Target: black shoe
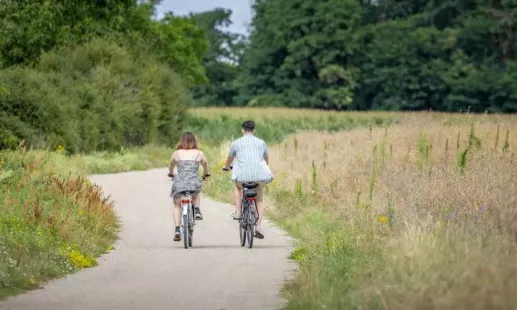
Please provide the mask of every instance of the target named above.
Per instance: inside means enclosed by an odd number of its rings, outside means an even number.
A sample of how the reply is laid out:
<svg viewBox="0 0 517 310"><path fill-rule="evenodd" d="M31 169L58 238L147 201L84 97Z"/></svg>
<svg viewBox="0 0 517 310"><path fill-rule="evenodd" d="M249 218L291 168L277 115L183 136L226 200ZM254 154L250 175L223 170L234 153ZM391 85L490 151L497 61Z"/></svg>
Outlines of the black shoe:
<svg viewBox="0 0 517 310"><path fill-rule="evenodd" d="M260 239L264 239L264 235L258 230L255 230L255 233L254 237Z"/></svg>
<svg viewBox="0 0 517 310"><path fill-rule="evenodd" d="M194 211L196 220L203 220L203 216L200 210L200 208L193 208L196 210Z"/></svg>
<svg viewBox="0 0 517 310"><path fill-rule="evenodd" d="M175 228L174 241L180 241L181 239L181 237L180 228L178 227Z"/></svg>

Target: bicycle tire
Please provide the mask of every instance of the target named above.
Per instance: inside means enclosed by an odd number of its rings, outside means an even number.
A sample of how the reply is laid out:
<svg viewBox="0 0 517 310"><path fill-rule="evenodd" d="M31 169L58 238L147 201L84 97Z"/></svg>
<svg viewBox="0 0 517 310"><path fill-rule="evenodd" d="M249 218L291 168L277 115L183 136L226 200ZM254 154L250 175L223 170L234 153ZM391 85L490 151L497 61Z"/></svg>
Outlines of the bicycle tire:
<svg viewBox="0 0 517 310"><path fill-rule="evenodd" d="M186 211L188 212L187 215L183 215L183 237L184 245L185 249L188 249L189 243L189 232L188 213L190 212Z"/></svg>
<svg viewBox="0 0 517 310"><path fill-rule="evenodd" d="M247 220L248 218L247 225L247 234L248 248L250 248L250 250L253 246L254 237L255 219L255 213L251 211L251 207L249 206L248 205L247 216Z"/></svg>
<svg viewBox="0 0 517 310"><path fill-rule="evenodd" d="M238 223L239 225L239 230L240 240L241 246L245 246L246 242L246 234L247 234L245 221L244 212L246 210L246 206L247 202L244 200L243 199L241 206L241 218L240 218Z"/></svg>
<svg viewBox="0 0 517 310"><path fill-rule="evenodd" d="M246 230L244 226L245 226L242 219L240 220L239 221L239 226L240 242L241 246L245 246L246 242Z"/></svg>
<svg viewBox="0 0 517 310"><path fill-rule="evenodd" d="M194 222L195 221L193 209L193 207L192 205L190 209L189 207L189 236L188 243L189 247L192 247L193 243Z"/></svg>

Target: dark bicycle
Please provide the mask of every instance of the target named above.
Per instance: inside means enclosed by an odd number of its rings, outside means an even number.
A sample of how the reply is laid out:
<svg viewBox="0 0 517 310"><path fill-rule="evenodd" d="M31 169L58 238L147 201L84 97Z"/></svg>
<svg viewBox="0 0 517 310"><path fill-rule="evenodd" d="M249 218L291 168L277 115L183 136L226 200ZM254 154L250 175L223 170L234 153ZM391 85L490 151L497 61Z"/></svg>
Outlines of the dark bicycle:
<svg viewBox="0 0 517 310"><path fill-rule="evenodd" d="M243 184L241 210L241 216L239 219L239 231L241 246L245 246L247 240L248 244L248 248L253 248L253 243L255 230L255 226L259 217L258 210L256 206L256 199L257 193L256 189L258 186L258 184L253 182L247 182ZM225 171L229 171L228 169L222 169ZM230 170L234 167L230 166Z"/></svg>

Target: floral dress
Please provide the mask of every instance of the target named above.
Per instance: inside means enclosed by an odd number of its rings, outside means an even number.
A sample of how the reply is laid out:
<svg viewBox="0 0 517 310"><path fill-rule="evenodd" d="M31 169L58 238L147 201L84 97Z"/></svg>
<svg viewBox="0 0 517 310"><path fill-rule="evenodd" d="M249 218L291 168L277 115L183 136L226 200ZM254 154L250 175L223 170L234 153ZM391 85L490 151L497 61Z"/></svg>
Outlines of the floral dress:
<svg viewBox="0 0 517 310"><path fill-rule="evenodd" d="M170 196L176 199L180 198L183 195L180 193L187 191L191 192L193 195L197 194L201 191L202 183L200 178L198 174L200 163L197 159L191 160L177 160L177 172L174 178L171 190Z"/></svg>

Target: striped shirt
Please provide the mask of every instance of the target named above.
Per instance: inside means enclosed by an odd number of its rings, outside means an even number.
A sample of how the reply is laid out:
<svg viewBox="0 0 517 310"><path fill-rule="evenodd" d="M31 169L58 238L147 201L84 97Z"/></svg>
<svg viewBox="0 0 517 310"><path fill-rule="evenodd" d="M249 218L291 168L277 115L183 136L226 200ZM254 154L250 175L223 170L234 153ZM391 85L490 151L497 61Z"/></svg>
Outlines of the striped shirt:
<svg viewBox="0 0 517 310"><path fill-rule="evenodd" d="M245 134L244 136L232 142L228 156L235 157L232 174L232 181L247 182L264 182L268 183L272 181L271 171L270 170L264 159L268 154L268 149L266 143L252 134Z"/></svg>

